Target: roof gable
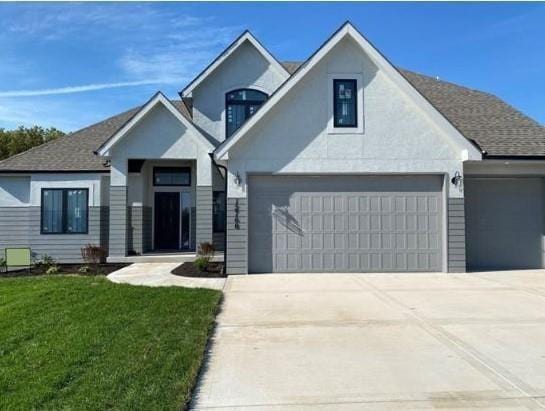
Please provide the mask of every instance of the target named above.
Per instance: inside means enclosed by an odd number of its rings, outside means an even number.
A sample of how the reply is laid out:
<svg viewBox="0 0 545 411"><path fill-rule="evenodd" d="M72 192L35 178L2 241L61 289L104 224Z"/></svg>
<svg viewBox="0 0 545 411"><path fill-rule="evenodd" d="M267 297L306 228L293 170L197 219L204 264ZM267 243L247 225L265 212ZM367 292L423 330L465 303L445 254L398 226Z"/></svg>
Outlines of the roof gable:
<svg viewBox="0 0 545 411"><path fill-rule="evenodd" d="M247 42L251 44L271 65L279 74L284 80L288 78L290 74L286 68L278 61L276 59L249 31L245 31L236 39L193 80L180 92L182 98L190 96L193 90L197 87L232 55L240 47Z"/></svg>
<svg viewBox="0 0 545 411"><path fill-rule="evenodd" d="M277 90L257 112L254 116L249 119L235 134L221 144L215 151L215 156L219 159L226 159L229 149L244 137L248 132L257 123L297 84L304 78L311 69L315 66L338 44L345 38L349 37L356 42L373 62L378 67L410 98L414 101L417 105L449 138L449 142L465 152L464 156L469 159L481 159L482 155L478 148L472 144L424 97L406 79L386 58L353 27L351 23L347 22L332 35L310 58L297 68L291 77L280 86Z"/></svg>
<svg viewBox="0 0 545 411"><path fill-rule="evenodd" d="M186 118L161 92L158 92L127 121L107 140L96 150L96 154L103 156L109 155L110 149L118 143L122 139L155 107L160 104L164 106L171 114L196 136L201 145L208 150L212 150L215 146L195 127L193 123Z"/></svg>

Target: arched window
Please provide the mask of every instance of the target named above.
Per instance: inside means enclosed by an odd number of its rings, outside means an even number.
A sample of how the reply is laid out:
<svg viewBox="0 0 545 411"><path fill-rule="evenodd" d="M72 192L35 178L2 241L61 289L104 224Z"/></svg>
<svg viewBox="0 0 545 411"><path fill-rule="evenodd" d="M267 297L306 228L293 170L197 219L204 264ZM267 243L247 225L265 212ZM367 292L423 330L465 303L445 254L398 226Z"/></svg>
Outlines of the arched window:
<svg viewBox="0 0 545 411"><path fill-rule="evenodd" d="M267 94L257 90L249 89L239 89L226 93L226 137L230 137L233 133L241 127L244 122L254 114L257 110L268 98Z"/></svg>

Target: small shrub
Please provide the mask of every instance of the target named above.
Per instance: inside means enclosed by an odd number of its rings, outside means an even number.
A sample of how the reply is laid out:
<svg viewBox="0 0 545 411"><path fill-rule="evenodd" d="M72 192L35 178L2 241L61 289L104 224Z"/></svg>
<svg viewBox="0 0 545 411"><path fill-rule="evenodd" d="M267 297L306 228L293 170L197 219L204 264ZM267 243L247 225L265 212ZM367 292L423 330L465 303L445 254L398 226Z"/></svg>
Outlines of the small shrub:
<svg viewBox="0 0 545 411"><path fill-rule="evenodd" d="M6 261L4 258L0 258L0 272L4 272L5 271L7 266Z"/></svg>
<svg viewBox="0 0 545 411"><path fill-rule="evenodd" d="M55 267L58 272L58 270L57 263L55 259L47 254L43 254L41 258L36 262L36 266L39 268L43 269L46 273L48 272L50 268Z"/></svg>
<svg viewBox="0 0 545 411"><path fill-rule="evenodd" d="M207 270L209 264L209 260L202 256L195 259L194 263L199 270L199 271L203 272Z"/></svg>
<svg viewBox="0 0 545 411"><path fill-rule="evenodd" d="M204 243L200 243L197 253L198 256L203 258L206 259L208 263L211 261L214 256L216 250L213 244L209 242L202 242Z"/></svg>
<svg viewBox="0 0 545 411"><path fill-rule="evenodd" d="M88 244L81 249L81 254L84 261L89 265L97 265L106 261L107 252L105 248L96 245Z"/></svg>
<svg viewBox="0 0 545 411"><path fill-rule="evenodd" d="M90 272L91 268L89 265L83 265L78 268L78 272L81 274L88 274Z"/></svg>
<svg viewBox="0 0 545 411"><path fill-rule="evenodd" d="M54 275L59 273L59 267L56 265L52 265L44 272L48 275Z"/></svg>

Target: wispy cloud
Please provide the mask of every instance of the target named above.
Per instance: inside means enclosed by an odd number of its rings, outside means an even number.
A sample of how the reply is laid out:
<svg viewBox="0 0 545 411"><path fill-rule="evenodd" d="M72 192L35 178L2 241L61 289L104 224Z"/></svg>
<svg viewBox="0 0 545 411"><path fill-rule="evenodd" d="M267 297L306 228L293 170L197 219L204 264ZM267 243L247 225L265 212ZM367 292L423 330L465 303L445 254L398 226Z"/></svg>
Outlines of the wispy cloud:
<svg viewBox="0 0 545 411"><path fill-rule="evenodd" d="M125 3L101 4L84 3L74 4L18 4L0 5L0 50L9 51L5 56L14 55L21 64L8 64L5 58L0 59L0 73L10 73L9 79L5 77L0 83L0 96L4 108L0 112L0 119L13 122L24 120L26 124L32 116L43 119L45 114L39 109L40 99L58 95L56 107L63 107L62 95L95 92L101 90L131 88L141 91L141 100L145 101L152 85L164 91L180 89L204 67L231 41L242 31L242 27L220 25L213 16L192 15L188 6ZM16 100L25 97L36 97L36 108L25 104L24 111L7 109ZM64 83L55 71L56 60L64 72L70 67ZM107 96L103 92L94 104L101 110ZM27 69L26 75L18 75L15 66L22 67L23 63ZM122 110L126 108L122 102L109 100L107 104L114 104ZM38 49L38 55L23 52L29 46ZM84 61L78 61L77 55L63 55L74 51L83 54ZM40 58L47 58L48 69L42 69ZM55 56L44 56L42 50L52 50ZM82 99L81 103L89 110L89 102ZM31 84L23 78L33 79ZM79 103L71 99L70 104Z"/></svg>
<svg viewBox="0 0 545 411"><path fill-rule="evenodd" d="M115 88L139 86L143 85L158 84L163 82L160 80L143 80L141 81L133 81L112 83L94 84L56 88L47 89L27 90L0 91L0 97L17 97L40 96L58 95L65 94L69 94L93 91Z"/></svg>

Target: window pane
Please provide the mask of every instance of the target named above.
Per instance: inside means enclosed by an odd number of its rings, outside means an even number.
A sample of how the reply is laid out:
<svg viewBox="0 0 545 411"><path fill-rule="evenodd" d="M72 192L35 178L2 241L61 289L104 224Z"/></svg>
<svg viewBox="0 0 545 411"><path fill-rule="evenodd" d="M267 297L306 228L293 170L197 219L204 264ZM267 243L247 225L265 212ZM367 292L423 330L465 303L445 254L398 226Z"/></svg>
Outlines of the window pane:
<svg viewBox="0 0 545 411"><path fill-rule="evenodd" d="M231 136L236 130L238 130L247 119L252 116L268 97L267 94L257 90L247 89L242 89L227 93L226 98L226 131L227 137Z"/></svg>
<svg viewBox="0 0 545 411"><path fill-rule="evenodd" d="M267 99L267 94L257 90L247 89L238 90L231 92L227 94L227 100L230 102L245 101L262 102Z"/></svg>
<svg viewBox="0 0 545 411"><path fill-rule="evenodd" d="M154 185L182 186L190 186L191 182L190 169L186 168L154 168Z"/></svg>
<svg viewBox="0 0 545 411"><path fill-rule="evenodd" d="M334 80L334 126L339 127L357 127L357 99L356 80Z"/></svg>
<svg viewBox="0 0 545 411"><path fill-rule="evenodd" d="M66 231L69 233L85 233L87 230L87 190L67 190L66 199Z"/></svg>
<svg viewBox="0 0 545 411"><path fill-rule="evenodd" d="M43 190L42 215L42 232L47 233L62 233L62 208L63 190Z"/></svg>
<svg viewBox="0 0 545 411"><path fill-rule="evenodd" d="M187 192L182 192L181 195L181 249L189 249L191 244L190 240L191 236L191 194Z"/></svg>
<svg viewBox="0 0 545 411"><path fill-rule="evenodd" d="M227 105L227 135L230 136L243 124L246 119L245 110L245 105Z"/></svg>

